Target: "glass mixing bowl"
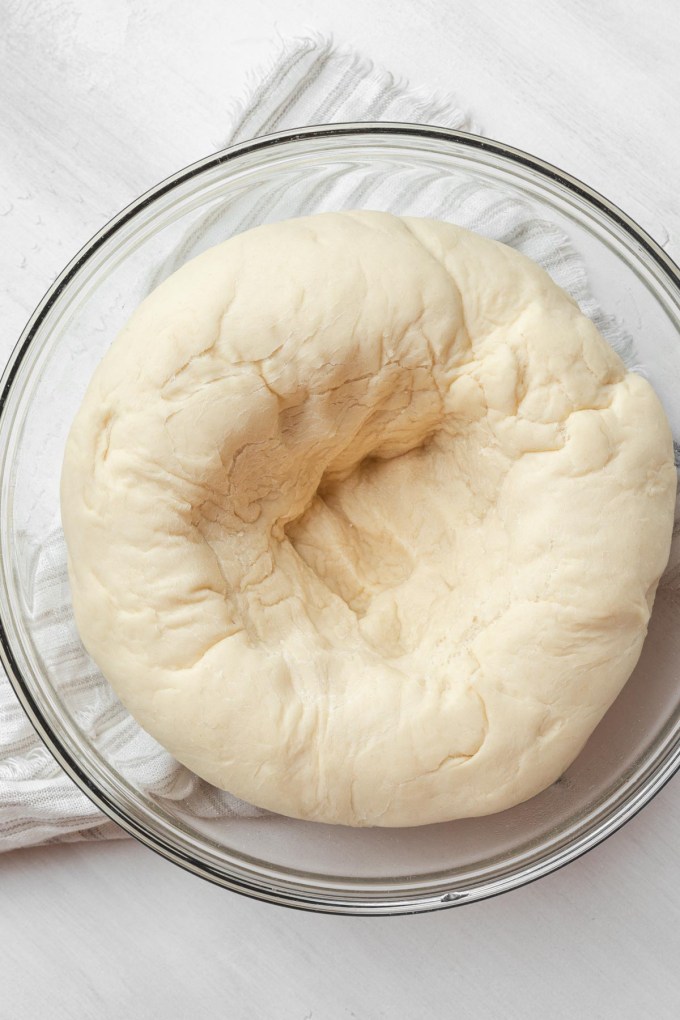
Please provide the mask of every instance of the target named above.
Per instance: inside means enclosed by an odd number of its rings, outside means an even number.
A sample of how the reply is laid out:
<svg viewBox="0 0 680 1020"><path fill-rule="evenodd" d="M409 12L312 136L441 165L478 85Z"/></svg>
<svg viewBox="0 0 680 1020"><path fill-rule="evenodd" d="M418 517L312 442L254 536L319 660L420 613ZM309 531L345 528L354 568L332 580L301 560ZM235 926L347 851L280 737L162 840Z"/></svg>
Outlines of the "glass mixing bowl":
<svg viewBox="0 0 680 1020"><path fill-rule="evenodd" d="M413 912L473 901L520 886L569 862L614 832L661 788L680 763L680 686L677 682L677 595L661 586L641 660L633 676L572 767L557 783L530 801L498 815L410 829L350 829L271 816L255 818L197 817L181 804L146 794L126 771L114 765L100 736L83 731L75 690L44 657L36 637L31 588L36 544L58 520L59 471L66 434L90 375L116 333L147 290L191 254L247 226L325 208L386 208L415 215L446 214L446 196L470 189L526 202L538 219L563 231L584 259L595 299L627 329L669 416L676 435L680 434L680 278L678 269L658 245L611 203L569 176L531 156L486 139L442 129L396 124L355 124L284 132L232 147L183 170L131 204L94 238L53 284L27 326L3 377L0 416L0 604L2 659L17 694L40 735L67 773L99 807L139 840L181 866L225 887L278 903L327 911L367 914Z"/></svg>

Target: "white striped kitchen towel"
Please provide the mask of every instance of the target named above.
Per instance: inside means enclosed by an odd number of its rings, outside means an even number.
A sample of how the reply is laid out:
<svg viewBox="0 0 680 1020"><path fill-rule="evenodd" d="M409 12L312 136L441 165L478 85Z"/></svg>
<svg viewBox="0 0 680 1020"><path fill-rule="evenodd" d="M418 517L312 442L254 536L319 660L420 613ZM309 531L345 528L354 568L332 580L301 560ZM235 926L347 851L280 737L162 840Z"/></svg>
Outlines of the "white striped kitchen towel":
<svg viewBox="0 0 680 1020"><path fill-rule="evenodd" d="M83 731L89 733L130 782L160 803L181 801L183 810L201 818L257 814L256 809L210 787L179 765L131 720L80 645L70 607L63 538L58 527L35 553L32 590L32 608L43 662L67 697ZM280 129L318 123L377 120L417 122L465 129L473 126L453 97L417 91L353 52L337 49L327 39L305 38L285 42L269 68L251 78L246 99L233 105L228 118L231 128L225 142L232 143ZM583 264L559 230L496 190L435 180L388 181L381 178L330 182L318 207L348 206L402 210L449 219L515 246L543 265L577 300L631 367L635 365L634 351L613 320L606 317L590 298ZM95 839L122 835L56 765L29 725L5 677L0 675L0 850L76 838ZM200 220L166 262L151 269L147 290L193 254L262 218L277 219L304 210L308 197L284 194L255 209L246 202Z"/></svg>

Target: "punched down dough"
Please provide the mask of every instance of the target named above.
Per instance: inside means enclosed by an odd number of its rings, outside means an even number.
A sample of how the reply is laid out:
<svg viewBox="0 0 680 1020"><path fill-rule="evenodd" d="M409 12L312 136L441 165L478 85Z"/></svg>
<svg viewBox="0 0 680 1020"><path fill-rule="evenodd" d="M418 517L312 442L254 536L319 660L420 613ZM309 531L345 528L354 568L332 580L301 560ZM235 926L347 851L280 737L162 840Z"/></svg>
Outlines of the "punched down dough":
<svg viewBox="0 0 680 1020"><path fill-rule="evenodd" d="M143 302L97 369L70 434L63 468L62 507L76 620L86 647L139 723L199 776L257 805L292 816L351 825L413 825L500 811L536 794L561 776L618 693L638 660L655 592L669 552L675 485L670 428L649 383L627 370L568 296L535 264L509 248L445 223L365 212L327 214L270 225L237 236L186 264Z"/></svg>

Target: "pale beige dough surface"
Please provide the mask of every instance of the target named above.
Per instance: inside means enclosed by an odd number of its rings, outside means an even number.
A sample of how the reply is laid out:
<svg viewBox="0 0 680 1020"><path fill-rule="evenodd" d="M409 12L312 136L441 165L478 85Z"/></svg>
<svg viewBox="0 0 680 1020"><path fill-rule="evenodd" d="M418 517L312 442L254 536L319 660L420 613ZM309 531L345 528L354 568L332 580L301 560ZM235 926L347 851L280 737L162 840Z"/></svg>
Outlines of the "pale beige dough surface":
<svg viewBox="0 0 680 1020"><path fill-rule="evenodd" d="M537 793L565 771L627 679L639 657L657 582L668 557L675 491L671 436L663 411L648 382L626 371L590 322L538 266L506 247L444 223L363 212L324 215L267 226L231 239L184 266L143 302L98 368L70 434L62 476L62 508L76 618L84 643L134 717L182 762L212 783L263 807L297 817L357 825L411 825L499 811Z"/></svg>

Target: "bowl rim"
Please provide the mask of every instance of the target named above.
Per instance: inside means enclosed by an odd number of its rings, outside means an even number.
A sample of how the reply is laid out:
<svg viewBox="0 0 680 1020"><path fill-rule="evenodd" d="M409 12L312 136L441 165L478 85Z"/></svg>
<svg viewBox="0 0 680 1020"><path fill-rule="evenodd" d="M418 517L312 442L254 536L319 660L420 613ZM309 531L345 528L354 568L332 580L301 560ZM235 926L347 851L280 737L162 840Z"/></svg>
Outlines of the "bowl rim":
<svg viewBox="0 0 680 1020"><path fill-rule="evenodd" d="M328 913L376 916L429 911L486 899L526 885L561 868L597 846L628 822L662 789L680 767L680 745L673 750L644 777L634 794L609 817L537 862L521 863L507 875L463 892L453 890L437 896L417 894L386 897L381 891L350 899L329 886L326 895L290 882L282 889L224 873L200 862L147 829L97 786L53 730L19 667L0 611L0 660L16 695L37 734L64 771L103 813L146 846L188 871L235 892L285 906ZM94 254L138 213L190 179L232 160L288 143L341 138L389 138L424 139L500 157L506 163L515 164L567 189L624 231L638 245L680 295L680 268L658 243L627 214L587 184L538 157L504 143L467 132L442 127L400 122L351 122L282 130L229 146L198 160L159 182L121 210L86 243L52 283L30 317L11 354L0 379L0 425L5 417L9 396L23 360L45 319L67 286Z"/></svg>

